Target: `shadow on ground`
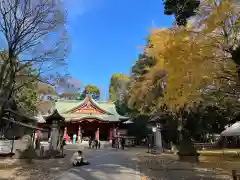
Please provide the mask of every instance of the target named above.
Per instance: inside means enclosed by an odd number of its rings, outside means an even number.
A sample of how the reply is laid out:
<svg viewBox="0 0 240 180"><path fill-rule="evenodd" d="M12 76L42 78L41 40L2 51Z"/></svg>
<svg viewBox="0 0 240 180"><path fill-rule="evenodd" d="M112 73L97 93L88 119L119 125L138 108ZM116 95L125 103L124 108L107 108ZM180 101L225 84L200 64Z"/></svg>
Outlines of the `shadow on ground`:
<svg viewBox="0 0 240 180"><path fill-rule="evenodd" d="M202 168L195 164L180 162L168 155L162 155L158 156L148 155L144 152L138 149L132 149L128 149L124 151L112 149L95 151L93 156L89 159L91 164L87 166L72 168L70 163L60 159L56 159L49 162L49 164L41 167L38 165L33 165L31 169L26 173L25 180L43 179L70 180L132 180L139 179L143 176L146 176L153 180L224 180L230 180L232 176L218 169L214 168ZM21 173L24 168L20 168L17 173Z"/></svg>
<svg viewBox="0 0 240 180"><path fill-rule="evenodd" d="M72 168L70 161L73 154L79 148L75 147L74 147L70 149L66 149L64 153L67 154L63 157L65 158L60 158L44 159L46 158L40 159L34 159L32 163L30 164L23 163L23 165L19 166L18 167L14 169L14 175L12 176L17 177L14 179L25 180L33 180L38 179L45 180L53 179L58 175ZM91 155L91 150L85 150L85 153L86 157L92 156Z"/></svg>
<svg viewBox="0 0 240 180"><path fill-rule="evenodd" d="M226 173L216 169L209 169L198 167L199 166L194 164L181 162L168 156L151 156L144 154L135 154L138 153L133 151L129 152L116 151L103 154L99 157L95 157L94 163L88 166L84 167L80 167L71 169L66 176L62 176L57 178L57 180L63 180L67 178L71 180L116 180L120 179L129 180L136 179L144 176L148 177L153 180L192 180L230 180L231 176ZM138 168L135 166L138 165Z"/></svg>

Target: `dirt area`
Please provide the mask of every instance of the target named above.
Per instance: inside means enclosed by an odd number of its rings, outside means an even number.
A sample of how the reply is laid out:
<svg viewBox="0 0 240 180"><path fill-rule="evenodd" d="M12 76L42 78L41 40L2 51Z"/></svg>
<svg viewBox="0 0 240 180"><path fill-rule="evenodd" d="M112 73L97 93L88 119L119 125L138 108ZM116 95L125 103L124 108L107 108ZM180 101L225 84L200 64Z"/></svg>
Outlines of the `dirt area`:
<svg viewBox="0 0 240 180"><path fill-rule="evenodd" d="M199 150L198 152L202 155L209 156L232 156L237 157L235 156L240 156L240 149L207 149L203 150Z"/></svg>
<svg viewBox="0 0 240 180"><path fill-rule="evenodd" d="M149 180L157 180L161 179L168 180L180 180L184 179L189 180L231 180L231 174L227 171L213 164L207 163L207 162L196 164L186 162L182 162L178 160L177 156L173 155L166 154L164 155L153 155L143 154L139 156L140 161L139 166L140 172L147 176Z"/></svg>
<svg viewBox="0 0 240 180"><path fill-rule="evenodd" d="M71 166L71 165L68 159L69 158L63 158L59 159L54 159L40 160L36 160L31 164L22 164L21 166L17 167L11 167L2 168L0 171L0 179L24 180L30 180L39 179L43 180L48 179L48 180L52 178L57 174L65 171L72 167Z"/></svg>
<svg viewBox="0 0 240 180"><path fill-rule="evenodd" d="M236 171L240 172L240 157L222 156L201 156L199 165L200 167L211 168L222 169L228 173L231 174L232 170L238 170Z"/></svg>
<svg viewBox="0 0 240 180"><path fill-rule="evenodd" d="M65 172L71 168L72 168L72 165L70 161L72 154L77 150L71 150L73 151L68 151L66 152L66 156L63 158L54 159L50 159L34 160L32 164L27 164L25 163L19 164L15 166L11 166L3 168L4 167L0 168L0 180L40 180L38 179L45 180L49 180L53 179L58 175ZM91 150L84 150L84 155L87 159L91 154Z"/></svg>

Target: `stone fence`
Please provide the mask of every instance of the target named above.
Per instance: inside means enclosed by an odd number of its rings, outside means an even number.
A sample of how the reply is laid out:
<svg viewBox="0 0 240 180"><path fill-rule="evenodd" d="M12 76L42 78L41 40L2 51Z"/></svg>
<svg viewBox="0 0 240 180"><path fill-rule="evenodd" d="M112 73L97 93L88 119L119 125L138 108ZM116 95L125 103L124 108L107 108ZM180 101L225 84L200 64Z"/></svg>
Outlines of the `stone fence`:
<svg viewBox="0 0 240 180"><path fill-rule="evenodd" d="M217 147L217 144L215 143L194 143L194 147L198 150L208 149L212 149Z"/></svg>

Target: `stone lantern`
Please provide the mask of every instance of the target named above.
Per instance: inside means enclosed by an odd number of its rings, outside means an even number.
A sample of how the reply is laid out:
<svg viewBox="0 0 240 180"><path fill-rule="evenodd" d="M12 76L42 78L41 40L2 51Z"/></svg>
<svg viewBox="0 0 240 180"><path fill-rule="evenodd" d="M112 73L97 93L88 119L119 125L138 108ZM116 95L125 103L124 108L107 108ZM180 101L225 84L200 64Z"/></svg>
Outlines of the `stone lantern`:
<svg viewBox="0 0 240 180"><path fill-rule="evenodd" d="M163 147L162 134L161 132L163 127L162 126L162 122L165 116L163 115L165 114L157 114L153 116L148 123L152 128L153 135L154 139L154 144L156 148L156 152L161 153L163 152Z"/></svg>
<svg viewBox="0 0 240 180"><path fill-rule="evenodd" d="M45 118L47 125L48 123L51 129L50 138L50 140L49 149L55 151L60 150L60 145L63 137L64 129L63 130L64 126L63 125L65 121L65 118L60 115L56 109L55 109L51 115Z"/></svg>

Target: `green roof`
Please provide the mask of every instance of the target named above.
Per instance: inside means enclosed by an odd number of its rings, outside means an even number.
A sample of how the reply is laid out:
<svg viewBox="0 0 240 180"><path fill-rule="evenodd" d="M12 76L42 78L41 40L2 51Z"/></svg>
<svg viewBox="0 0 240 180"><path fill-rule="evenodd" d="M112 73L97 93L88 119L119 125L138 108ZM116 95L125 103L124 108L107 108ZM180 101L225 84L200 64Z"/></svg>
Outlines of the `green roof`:
<svg viewBox="0 0 240 180"><path fill-rule="evenodd" d="M79 120L79 119L90 118L95 118L103 120L103 121L116 122L129 119L130 118L122 116L117 113L115 105L105 102L98 102L94 100L90 97L90 101L96 106L105 112L105 114L91 114L71 113L69 112L72 110L83 104L86 100L86 98L83 100L82 101L78 100L60 100L56 102L55 106L58 111L60 115L66 118L66 121L74 121L74 119Z"/></svg>

